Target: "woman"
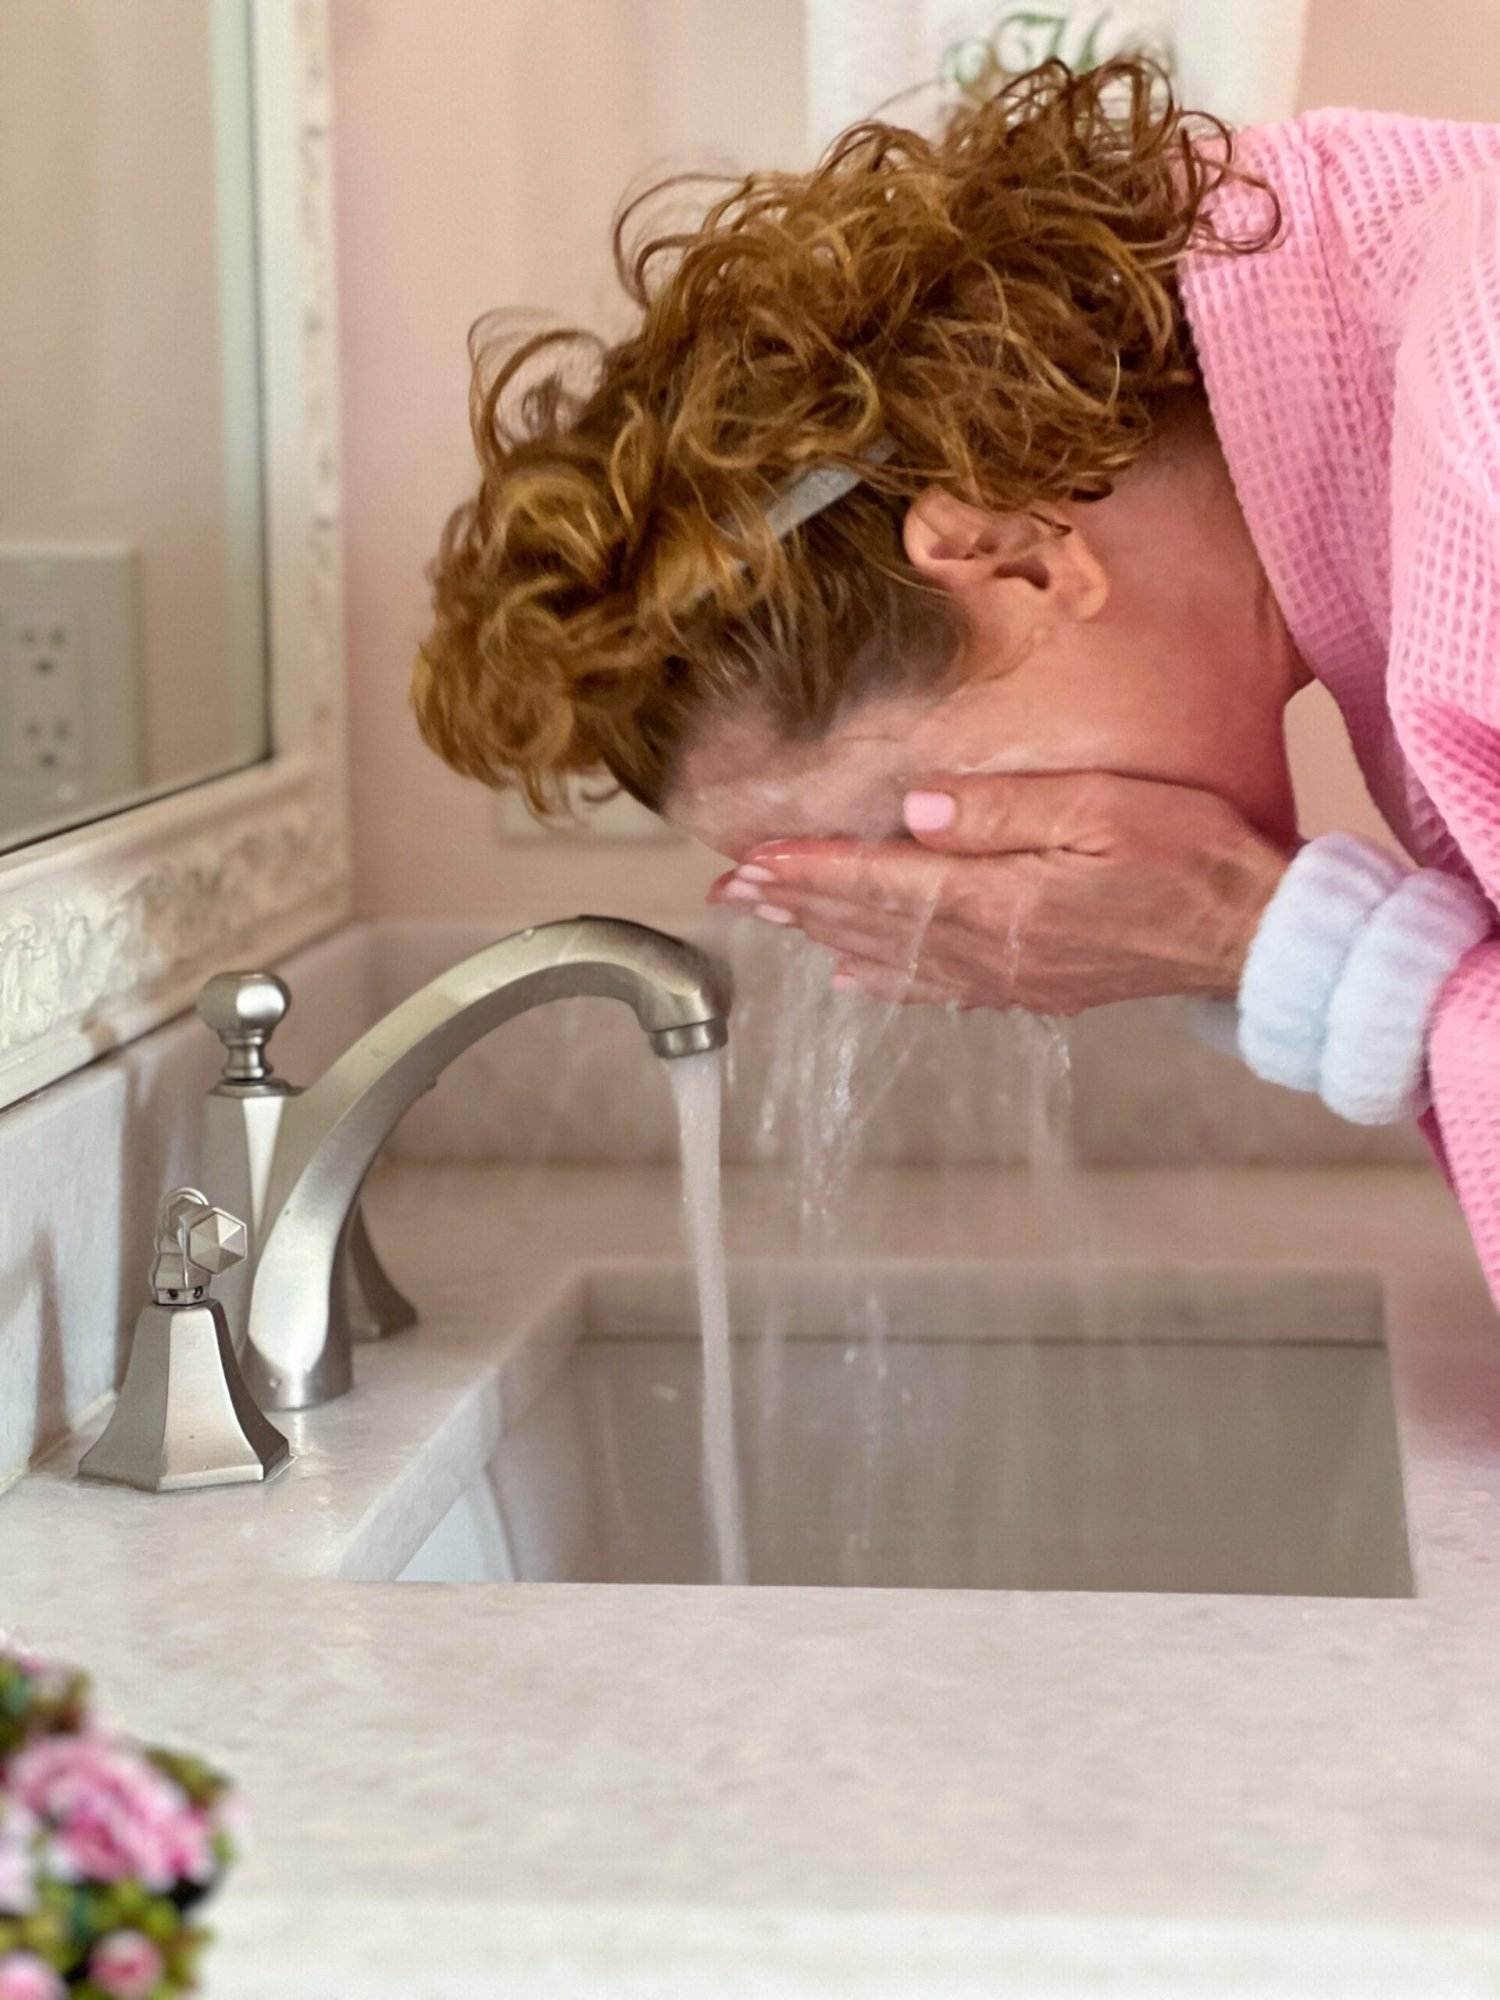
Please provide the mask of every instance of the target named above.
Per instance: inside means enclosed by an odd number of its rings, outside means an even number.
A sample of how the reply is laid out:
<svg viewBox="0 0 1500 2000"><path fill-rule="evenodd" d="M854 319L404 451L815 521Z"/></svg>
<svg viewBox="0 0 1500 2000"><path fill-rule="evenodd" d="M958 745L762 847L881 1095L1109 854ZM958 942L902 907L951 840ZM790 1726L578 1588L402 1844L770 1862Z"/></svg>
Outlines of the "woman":
<svg viewBox="0 0 1500 2000"><path fill-rule="evenodd" d="M640 325L577 377L571 333L524 341L481 369L474 412L482 485L450 523L434 571L436 619L415 676L422 730L449 763L549 807L567 773L598 770L736 862L714 896L829 947L839 985L888 998L1061 1012L1134 996L1181 992L1237 1002L1239 1047L1253 1069L1362 1121L1393 1120L1427 1108L1493 1285L1500 1281L1500 942L1492 934L1500 877L1500 129L1331 112L1242 134L1180 112L1150 66L1123 60L1080 78L1051 63L961 114L937 140L878 123L855 128L808 175L751 175L693 229L616 249ZM1313 675L1336 696L1372 794L1418 865L1338 834L1298 847L1283 742L1284 704Z"/></svg>

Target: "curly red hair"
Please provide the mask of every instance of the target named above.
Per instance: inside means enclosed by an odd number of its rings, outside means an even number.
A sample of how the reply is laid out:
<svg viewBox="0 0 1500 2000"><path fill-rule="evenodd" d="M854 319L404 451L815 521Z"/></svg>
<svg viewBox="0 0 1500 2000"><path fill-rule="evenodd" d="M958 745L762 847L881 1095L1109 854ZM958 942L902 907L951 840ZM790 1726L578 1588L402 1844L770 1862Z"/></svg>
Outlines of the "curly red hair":
<svg viewBox="0 0 1500 2000"><path fill-rule="evenodd" d="M1051 61L959 111L936 137L875 120L851 128L809 173L755 173L727 187L695 230L629 235L658 188L623 210L614 229L616 269L641 318L634 333L608 348L575 328L499 340L471 334L479 491L450 517L431 571L435 619L416 666L413 698L425 740L457 770L522 791L538 813L557 807L568 775L602 771L656 807L666 798L685 739L706 704L755 704L791 736L821 731L847 702L884 682L939 677L954 653L952 613L905 559L900 528L907 505L933 483L988 508L1045 515L1048 505L1105 494L1148 444L1170 398L1198 381L1175 275L1188 248L1260 249L1279 226L1274 196L1254 240L1226 242L1214 230L1210 196L1235 169L1227 127L1178 107L1164 73L1148 59L1121 58L1081 75ZM764 510L789 477L820 462L858 468L862 484L778 543Z"/></svg>

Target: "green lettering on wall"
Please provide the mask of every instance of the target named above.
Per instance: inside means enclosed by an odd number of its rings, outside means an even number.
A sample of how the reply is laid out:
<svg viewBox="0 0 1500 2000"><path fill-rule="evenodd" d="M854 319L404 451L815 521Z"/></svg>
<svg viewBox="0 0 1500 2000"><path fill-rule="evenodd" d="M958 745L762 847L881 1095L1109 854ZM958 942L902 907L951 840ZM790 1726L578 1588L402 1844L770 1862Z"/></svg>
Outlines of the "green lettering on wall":
<svg viewBox="0 0 1500 2000"><path fill-rule="evenodd" d="M1167 64L1171 53L1162 46L1110 30L1115 13L1108 7L1089 13L1073 13L1053 7L1019 7L1004 12L988 35L977 35L951 44L942 65L942 81L970 96L988 95L1005 79L1059 57L1078 73L1092 68L1113 56L1126 53L1152 53Z"/></svg>

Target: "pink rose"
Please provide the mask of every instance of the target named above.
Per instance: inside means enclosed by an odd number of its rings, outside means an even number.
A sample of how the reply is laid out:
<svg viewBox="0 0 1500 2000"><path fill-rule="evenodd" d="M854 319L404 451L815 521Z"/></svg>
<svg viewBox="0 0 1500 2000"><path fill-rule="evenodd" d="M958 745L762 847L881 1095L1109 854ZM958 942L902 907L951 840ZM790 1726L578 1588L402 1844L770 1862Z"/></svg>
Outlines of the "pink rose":
<svg viewBox="0 0 1500 2000"><path fill-rule="evenodd" d="M65 1988L60 1977L48 1963L28 1952L14 1952L0 1958L0 2000L65 2000Z"/></svg>
<svg viewBox="0 0 1500 2000"><path fill-rule="evenodd" d="M168 1830L168 1858L176 1879L204 1887L213 1880L217 1867L212 1845L213 1828L208 1813L190 1806L176 1818Z"/></svg>
<svg viewBox="0 0 1500 2000"><path fill-rule="evenodd" d="M89 1976L91 1981L114 2000L148 2000L165 1973L164 1960L155 1945L141 1933L130 1931L117 1931L103 1938L89 1957Z"/></svg>
<svg viewBox="0 0 1500 2000"><path fill-rule="evenodd" d="M51 1865L65 1877L104 1883L132 1877L158 1893L168 1891L191 1869L191 1879L202 1880L206 1835L201 1819L178 1786L132 1750L96 1735L45 1738L11 1760L7 1776L12 1795L51 1830Z"/></svg>

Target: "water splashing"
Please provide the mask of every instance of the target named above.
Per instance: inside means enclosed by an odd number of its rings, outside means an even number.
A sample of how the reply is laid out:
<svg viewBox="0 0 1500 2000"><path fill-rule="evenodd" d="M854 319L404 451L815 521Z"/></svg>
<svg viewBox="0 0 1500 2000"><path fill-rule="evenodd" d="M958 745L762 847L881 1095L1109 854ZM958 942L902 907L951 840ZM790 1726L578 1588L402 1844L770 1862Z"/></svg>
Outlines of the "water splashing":
<svg viewBox="0 0 1500 2000"><path fill-rule="evenodd" d="M850 1212L857 1199L867 1241L880 1241L870 1204L890 1203L897 1227L907 1191L901 1181L860 1183L863 1169L936 1168L943 1178L923 1188L940 1227L931 1247L965 1259L984 1253L996 1234L985 1182L969 1177L973 1167L1028 1171L1037 1194L1014 1252L1058 1268L1060 1309L1087 1340L1107 1308L1094 1263L1097 1216L1075 1160L1071 1024L1027 1013L919 1008L832 993L826 954L751 924L714 940L735 962L737 1029L727 1052L729 1154L773 1168L785 1260L818 1270L819 1297L830 1301L846 1341L837 1384L824 1387L853 1420L844 1449L826 1467L819 1505L846 1550L849 1582L864 1571L893 1462L911 1420L897 1363L891 1359L884 1284L851 1256ZM721 1574L734 1574L738 1498L726 1502L727 1480L738 1479L757 1524L807 1432L826 1415L806 1401L805 1338L793 1296L771 1291L750 1327L755 1346L741 1345L739 1464L729 1448L727 1339L706 1385L704 1459ZM939 1451L906 1493L912 1574L922 1570L921 1551L951 1505L953 1468ZM1004 1479L1017 1520L1024 1520L1034 1467L1024 1434L1010 1449ZM1036 1397L1030 1351L1015 1356L1016 1395ZM919 960L929 912L914 912L907 963ZM1109 1370L1089 1365L1087 1394L1108 1396ZM1018 967L1026 925L1018 918L1009 948Z"/></svg>
<svg viewBox="0 0 1500 2000"><path fill-rule="evenodd" d="M755 1157L784 1164L793 1176L803 1245L821 1252L834 1250L840 1198L861 1158L870 1128L901 1079L913 1051L907 1011L899 1001L849 1000L831 990L829 957L799 941L778 950L778 977L769 1000L775 1011L769 1062L760 1083L759 1113L750 1147ZM906 948L908 977L914 977L935 902L914 913ZM750 944L763 955L767 942L753 937Z"/></svg>
<svg viewBox="0 0 1500 2000"><path fill-rule="evenodd" d="M705 1487L721 1582L743 1584L749 1580L735 1438L732 1359L720 1176L722 1083L720 1056L715 1052L672 1060L666 1065L676 1103L680 1132L686 1233L696 1281L703 1348L703 1450Z"/></svg>

